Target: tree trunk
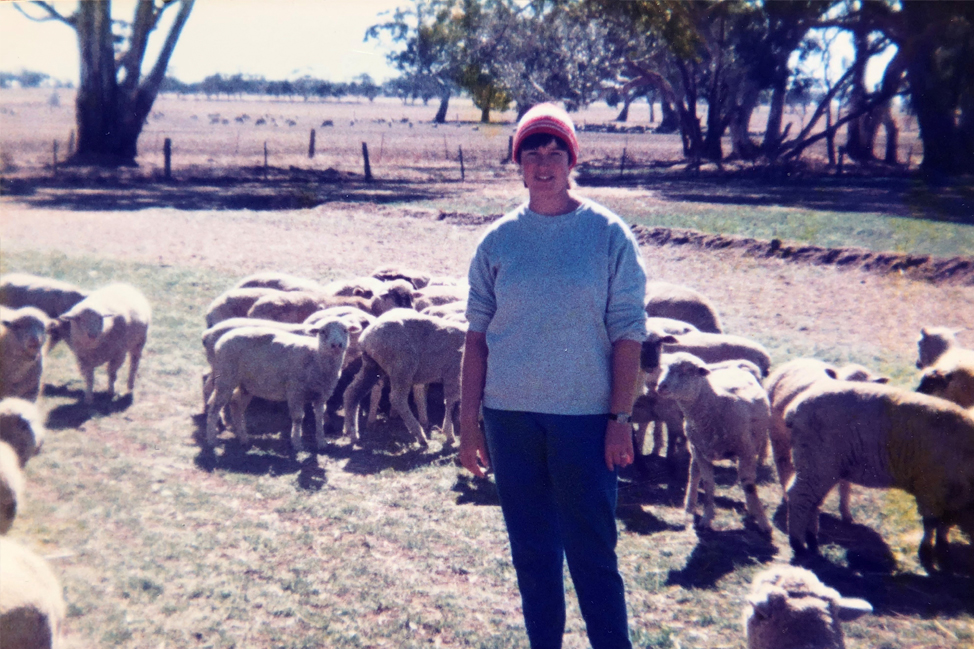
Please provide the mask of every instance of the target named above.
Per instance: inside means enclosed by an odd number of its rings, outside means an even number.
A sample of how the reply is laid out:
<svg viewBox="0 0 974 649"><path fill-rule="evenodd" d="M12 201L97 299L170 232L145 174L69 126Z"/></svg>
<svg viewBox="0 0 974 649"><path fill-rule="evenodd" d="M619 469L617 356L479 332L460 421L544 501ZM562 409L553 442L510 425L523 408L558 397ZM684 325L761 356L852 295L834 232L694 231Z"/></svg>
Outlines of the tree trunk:
<svg viewBox="0 0 974 649"><path fill-rule="evenodd" d="M446 122L447 113L451 94L449 91L445 91L440 97L440 103L436 114L433 121L438 124L442 124Z"/></svg>
<svg viewBox="0 0 974 649"><path fill-rule="evenodd" d="M883 123L886 136L886 144L884 161L889 164L898 164L897 154L898 148L898 128L895 121L892 117L888 105Z"/></svg>
<svg viewBox="0 0 974 649"><path fill-rule="evenodd" d="M629 110L632 99L627 95L624 100L624 104L623 107L614 121L625 123L628 119Z"/></svg>
<svg viewBox="0 0 974 649"><path fill-rule="evenodd" d="M853 33L853 40L855 48L856 58L853 64L854 69L850 99L850 112L857 112L864 106L867 99L867 95L865 87L865 70L868 57L868 27L857 26ZM870 161L874 158L872 134L869 123L869 115L863 115L848 122L847 129L847 139L845 147L847 153L851 159L860 162Z"/></svg>
<svg viewBox="0 0 974 649"><path fill-rule="evenodd" d="M782 141L781 132L781 127L783 120L783 112L787 87L787 78L776 80L772 93L763 142L761 148L765 155L771 159L775 158Z"/></svg>
<svg viewBox="0 0 974 649"><path fill-rule="evenodd" d="M662 116L660 124L656 127L655 132L661 134L667 134L672 133L679 129L679 116L677 112L669 102L661 98L661 108Z"/></svg>
<svg viewBox="0 0 974 649"><path fill-rule="evenodd" d="M834 134L832 130L832 122L833 124L831 109L831 105L826 107L826 137L828 161L829 166L833 167L837 164L836 156L836 152Z"/></svg>
<svg viewBox="0 0 974 649"><path fill-rule="evenodd" d="M490 122L490 105L486 104L481 110L481 117L480 122L485 124Z"/></svg>
<svg viewBox="0 0 974 649"><path fill-rule="evenodd" d="M753 111L756 106L759 95L754 84L750 84L742 98L741 105L736 108L729 125L732 144L732 155L743 160L754 160L761 151L754 141L750 138L749 127Z"/></svg>

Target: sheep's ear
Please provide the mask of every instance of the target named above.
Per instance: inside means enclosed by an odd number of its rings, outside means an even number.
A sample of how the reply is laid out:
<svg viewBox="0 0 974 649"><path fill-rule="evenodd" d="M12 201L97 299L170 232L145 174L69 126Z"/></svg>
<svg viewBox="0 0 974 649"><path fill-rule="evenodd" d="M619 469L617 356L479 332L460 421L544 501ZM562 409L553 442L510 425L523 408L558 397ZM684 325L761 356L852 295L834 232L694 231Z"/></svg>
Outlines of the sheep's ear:
<svg viewBox="0 0 974 649"><path fill-rule="evenodd" d="M667 334L659 339L658 343L665 344L678 344L679 340L673 335Z"/></svg>
<svg viewBox="0 0 974 649"><path fill-rule="evenodd" d="M350 335L353 335L359 333L363 330L361 326L357 323L351 322L345 322L346 326Z"/></svg>
<svg viewBox="0 0 974 649"><path fill-rule="evenodd" d="M701 376L706 376L710 374L711 370L708 368L704 366L700 366L699 368L698 366L698 371Z"/></svg>
<svg viewBox="0 0 974 649"><path fill-rule="evenodd" d="M873 608L868 601L858 598L847 598L843 597L837 603L838 618L842 621L849 621L854 620L862 616L873 612Z"/></svg>
<svg viewBox="0 0 974 649"><path fill-rule="evenodd" d="M825 373L832 379L837 379L837 372L832 368L826 368Z"/></svg>
<svg viewBox="0 0 974 649"><path fill-rule="evenodd" d="M371 292L364 288L360 287L353 288L353 296L366 297L370 297Z"/></svg>
<svg viewBox="0 0 974 649"><path fill-rule="evenodd" d="M756 594L748 595L747 601L753 609L756 616L762 619L766 619L771 616L772 600L776 596L781 600L782 594L766 590L761 590Z"/></svg>
<svg viewBox="0 0 974 649"><path fill-rule="evenodd" d="M874 379L873 378L871 382L878 384L888 384L890 380L890 378L888 377L882 376Z"/></svg>

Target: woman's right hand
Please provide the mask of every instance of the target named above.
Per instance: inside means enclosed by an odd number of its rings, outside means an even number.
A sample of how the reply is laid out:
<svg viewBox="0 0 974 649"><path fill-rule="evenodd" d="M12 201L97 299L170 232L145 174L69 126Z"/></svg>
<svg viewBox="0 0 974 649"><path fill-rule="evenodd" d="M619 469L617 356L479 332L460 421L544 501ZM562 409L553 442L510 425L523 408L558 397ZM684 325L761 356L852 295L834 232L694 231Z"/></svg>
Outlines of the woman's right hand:
<svg viewBox="0 0 974 649"><path fill-rule="evenodd" d="M490 469L490 462L485 437L478 420L460 421L460 435L459 458L462 465L477 477L483 478Z"/></svg>

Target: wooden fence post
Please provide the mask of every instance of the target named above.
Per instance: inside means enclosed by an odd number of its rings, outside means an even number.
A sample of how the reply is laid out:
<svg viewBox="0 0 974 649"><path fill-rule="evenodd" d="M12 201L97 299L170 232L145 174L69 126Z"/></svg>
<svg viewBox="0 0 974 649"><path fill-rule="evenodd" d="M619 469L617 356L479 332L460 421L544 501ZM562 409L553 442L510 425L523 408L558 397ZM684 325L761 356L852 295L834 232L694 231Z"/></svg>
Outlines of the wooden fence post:
<svg viewBox="0 0 974 649"><path fill-rule="evenodd" d="M621 157L620 162L620 177L624 176L626 159L627 149L628 148L624 147Z"/></svg>
<svg viewBox="0 0 974 649"><path fill-rule="evenodd" d="M52 167L54 175L57 175L58 159L58 142L54 138L52 147L53 159L53 163Z"/></svg>
<svg viewBox="0 0 974 649"><path fill-rule="evenodd" d="M263 144L264 161L263 172L265 180L268 174L268 154L267 143L265 140Z"/></svg>
<svg viewBox="0 0 974 649"><path fill-rule="evenodd" d="M364 172L365 180L369 182L373 180L369 159L367 144L364 142L362 142L362 151L364 162Z"/></svg>
<svg viewBox="0 0 974 649"><path fill-rule="evenodd" d="M171 138L164 138L164 178L168 181L172 179L171 166L172 144Z"/></svg>
<svg viewBox="0 0 974 649"><path fill-rule="evenodd" d="M463 157L462 146L458 146L459 154L459 159L461 174L461 181L465 181L465 171Z"/></svg>
<svg viewBox="0 0 974 649"><path fill-rule="evenodd" d="M513 161L513 136L509 136L508 145L508 153L507 157L504 161L505 163Z"/></svg>
<svg viewBox="0 0 974 649"><path fill-rule="evenodd" d="M75 132L73 128L70 132L68 141L67 154L70 158L74 153L75 141Z"/></svg>
<svg viewBox="0 0 974 649"><path fill-rule="evenodd" d="M313 127L310 132L308 155L309 159L314 158L315 154L315 146L316 132Z"/></svg>

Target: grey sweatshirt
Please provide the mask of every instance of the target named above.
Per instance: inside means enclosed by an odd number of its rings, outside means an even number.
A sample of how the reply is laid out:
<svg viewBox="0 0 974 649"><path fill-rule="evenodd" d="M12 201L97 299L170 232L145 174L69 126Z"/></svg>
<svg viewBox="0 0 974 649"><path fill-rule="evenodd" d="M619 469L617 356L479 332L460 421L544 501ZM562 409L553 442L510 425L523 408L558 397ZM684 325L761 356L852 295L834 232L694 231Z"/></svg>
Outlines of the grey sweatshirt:
<svg viewBox="0 0 974 649"><path fill-rule="evenodd" d="M536 214L523 205L494 223L481 238L469 270L469 293L467 311L470 331L486 332L488 355L483 406L494 409L575 415L608 413L610 404L612 343L624 339L642 341L646 335L644 304L646 277L635 238L622 220L608 209L584 198L580 207L568 214L553 217Z"/></svg>

